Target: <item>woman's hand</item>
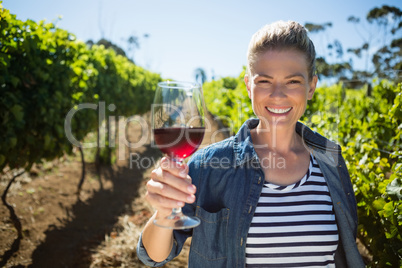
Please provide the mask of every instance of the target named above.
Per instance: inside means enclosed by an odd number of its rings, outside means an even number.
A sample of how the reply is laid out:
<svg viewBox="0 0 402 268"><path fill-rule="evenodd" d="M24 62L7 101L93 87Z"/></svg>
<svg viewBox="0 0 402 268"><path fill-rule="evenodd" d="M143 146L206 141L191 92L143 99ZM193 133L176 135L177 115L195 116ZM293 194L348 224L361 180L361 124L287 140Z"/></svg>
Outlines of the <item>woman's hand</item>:
<svg viewBox="0 0 402 268"><path fill-rule="evenodd" d="M183 207L185 203L193 203L195 200L196 187L191 183L191 179L188 173L188 167L185 163L181 164L178 164L168 157L163 157L160 162L160 166L152 171L150 179L147 184L147 189L146 198L151 205L157 210L158 217L164 217L171 214L172 208Z"/></svg>

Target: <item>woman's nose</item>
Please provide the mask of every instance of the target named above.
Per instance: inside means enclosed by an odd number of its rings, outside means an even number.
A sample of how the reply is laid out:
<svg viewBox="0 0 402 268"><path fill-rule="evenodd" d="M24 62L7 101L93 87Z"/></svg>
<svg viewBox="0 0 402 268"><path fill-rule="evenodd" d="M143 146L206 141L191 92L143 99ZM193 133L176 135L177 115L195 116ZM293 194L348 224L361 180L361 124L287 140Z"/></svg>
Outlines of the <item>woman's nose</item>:
<svg viewBox="0 0 402 268"><path fill-rule="evenodd" d="M272 90L270 96L273 98L281 98L286 97L285 86L280 83L274 83L272 87Z"/></svg>

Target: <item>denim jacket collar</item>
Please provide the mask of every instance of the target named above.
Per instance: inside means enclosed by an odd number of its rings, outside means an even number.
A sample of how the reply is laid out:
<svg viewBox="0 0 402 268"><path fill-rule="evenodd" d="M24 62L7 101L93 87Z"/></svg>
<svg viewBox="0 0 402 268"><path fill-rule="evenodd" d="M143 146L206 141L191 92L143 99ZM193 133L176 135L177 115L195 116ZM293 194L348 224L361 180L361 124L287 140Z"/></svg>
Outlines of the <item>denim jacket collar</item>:
<svg viewBox="0 0 402 268"><path fill-rule="evenodd" d="M252 141L250 130L255 128L258 125L259 121L258 119L249 119L242 126L234 138L233 150L234 150L234 166L240 166L254 159L259 159L254 148Z"/></svg>
<svg viewBox="0 0 402 268"><path fill-rule="evenodd" d="M246 121L242 126L234 138L234 143L233 147L234 153L234 162L235 166L240 166L249 161L253 161L258 158L252 142L250 130L258 126L259 122L259 119L254 118ZM341 151L340 146L318 134L307 127L307 126L300 122L297 122L296 127L296 132L301 136L307 147L311 150L317 150L323 152L323 153L328 152L338 153Z"/></svg>

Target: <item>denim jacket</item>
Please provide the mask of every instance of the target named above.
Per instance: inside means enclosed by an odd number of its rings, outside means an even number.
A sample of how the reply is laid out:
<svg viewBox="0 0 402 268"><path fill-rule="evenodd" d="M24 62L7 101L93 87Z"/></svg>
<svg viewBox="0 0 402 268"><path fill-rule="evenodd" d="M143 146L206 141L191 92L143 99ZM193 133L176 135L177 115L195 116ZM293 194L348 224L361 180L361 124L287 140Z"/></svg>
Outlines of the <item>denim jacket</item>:
<svg viewBox="0 0 402 268"><path fill-rule="evenodd" d="M183 212L188 215L195 215L201 219L201 224L192 230L174 230L174 243L171 253L165 261L157 263L149 258L142 244L141 234L137 249L137 255L146 264L153 267L161 266L175 257L179 254L186 239L192 236L189 258L189 267L213 268L218 267L245 267L245 254L246 240L255 209L258 202L265 178L251 140L250 130L256 127L259 123L258 119L248 119L236 135L225 140L214 144L198 151L189 162L189 174L197 188L195 204L188 204L183 208ZM350 178L339 146L298 122L296 126L296 131L302 138L306 147L315 157L325 177L332 200L339 232L339 242L335 257L336 266L354 268L365 267L356 245L357 219L356 202Z"/></svg>

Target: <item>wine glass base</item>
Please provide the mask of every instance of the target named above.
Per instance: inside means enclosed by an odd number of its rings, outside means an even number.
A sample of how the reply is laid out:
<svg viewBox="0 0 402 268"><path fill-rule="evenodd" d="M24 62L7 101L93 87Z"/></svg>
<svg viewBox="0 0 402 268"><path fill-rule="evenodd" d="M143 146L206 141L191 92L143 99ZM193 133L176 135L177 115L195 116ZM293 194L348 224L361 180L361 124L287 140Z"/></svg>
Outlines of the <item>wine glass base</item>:
<svg viewBox="0 0 402 268"><path fill-rule="evenodd" d="M176 230L193 228L199 225L200 224L200 220L199 219L195 217L191 217L183 215L178 216L170 217L169 217L161 219L157 219L153 221L154 224L160 227L166 228L169 229L174 229Z"/></svg>

